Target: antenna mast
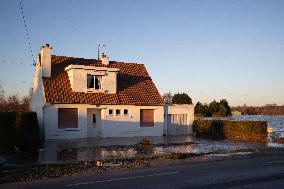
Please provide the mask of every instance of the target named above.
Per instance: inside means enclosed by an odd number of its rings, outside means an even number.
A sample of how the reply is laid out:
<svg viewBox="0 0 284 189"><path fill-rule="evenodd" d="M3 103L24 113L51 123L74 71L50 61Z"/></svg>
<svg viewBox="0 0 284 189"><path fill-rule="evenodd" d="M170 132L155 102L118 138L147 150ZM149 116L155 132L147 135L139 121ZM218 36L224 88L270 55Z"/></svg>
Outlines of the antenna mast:
<svg viewBox="0 0 284 189"><path fill-rule="evenodd" d="M97 57L98 62L99 61L100 55L100 48L105 47L103 46L107 46L103 44L98 44L97 47L97 54L98 52Z"/></svg>

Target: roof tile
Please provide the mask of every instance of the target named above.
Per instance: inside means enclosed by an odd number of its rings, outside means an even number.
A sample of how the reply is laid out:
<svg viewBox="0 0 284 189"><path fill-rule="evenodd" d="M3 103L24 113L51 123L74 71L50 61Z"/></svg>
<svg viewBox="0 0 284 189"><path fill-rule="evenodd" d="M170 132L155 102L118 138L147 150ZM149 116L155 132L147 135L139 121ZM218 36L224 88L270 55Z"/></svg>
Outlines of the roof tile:
<svg viewBox="0 0 284 189"><path fill-rule="evenodd" d="M137 105L161 105L164 103L156 87L143 64L127 63L111 61L108 66L102 64L93 59L86 59L69 57L61 56L52 56L52 73L50 78L43 78L43 82L46 100L51 103L72 103L95 104L106 104ZM70 64L85 65L89 65L99 67L103 67L116 68L120 69L117 76L117 93L115 94L96 93L74 92L72 91L70 82L67 73L64 69Z"/></svg>

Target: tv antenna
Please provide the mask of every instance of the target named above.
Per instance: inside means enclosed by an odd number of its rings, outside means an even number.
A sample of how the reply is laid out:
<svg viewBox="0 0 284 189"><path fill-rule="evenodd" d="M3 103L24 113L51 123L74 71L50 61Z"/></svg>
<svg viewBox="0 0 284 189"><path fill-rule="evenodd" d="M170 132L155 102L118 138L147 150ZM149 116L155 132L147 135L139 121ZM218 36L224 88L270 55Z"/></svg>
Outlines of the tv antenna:
<svg viewBox="0 0 284 189"><path fill-rule="evenodd" d="M98 58L97 56L98 59L97 59L99 62L100 54L100 49L105 46L107 45L102 44L98 44L97 47Z"/></svg>

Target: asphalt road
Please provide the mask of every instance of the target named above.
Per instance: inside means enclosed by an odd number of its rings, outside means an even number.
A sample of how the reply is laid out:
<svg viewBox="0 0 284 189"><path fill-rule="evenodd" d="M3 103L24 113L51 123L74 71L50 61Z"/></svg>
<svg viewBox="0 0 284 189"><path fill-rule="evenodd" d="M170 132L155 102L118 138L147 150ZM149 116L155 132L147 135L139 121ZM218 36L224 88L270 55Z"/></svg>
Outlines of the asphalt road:
<svg viewBox="0 0 284 189"><path fill-rule="evenodd" d="M255 188L284 189L284 150L267 150L255 154L226 158L222 158L217 160L190 162L184 164L164 167L154 168L138 169L129 171L117 172L111 172L98 176L82 176L58 178L29 182L2 184L0 188L6 189L19 188L36 188L67 189L108 188L125 189L136 188L134 189L147 188L216 188L220 189L225 188Z"/></svg>

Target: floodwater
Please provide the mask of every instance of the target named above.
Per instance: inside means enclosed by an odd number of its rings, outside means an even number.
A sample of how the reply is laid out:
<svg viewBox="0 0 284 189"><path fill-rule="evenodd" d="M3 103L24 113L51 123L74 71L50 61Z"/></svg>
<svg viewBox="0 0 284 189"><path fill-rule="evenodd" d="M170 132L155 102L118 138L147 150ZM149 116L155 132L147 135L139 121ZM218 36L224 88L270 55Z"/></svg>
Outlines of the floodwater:
<svg viewBox="0 0 284 189"><path fill-rule="evenodd" d="M147 154L143 154L137 151L136 146L139 141L141 141L142 137L120 138L97 138L68 140L54 140L46 141L41 149L37 153L32 156L30 154L26 155L17 155L12 157L5 157L8 163L15 164L36 164L57 163L61 163L79 161L104 160L109 159L128 158L157 155L161 154L182 153L202 154L205 153L226 153L238 150L242 151L254 149L259 149L271 147L284 147L284 144L279 144L270 142L266 143L240 142L221 140L217 141L211 140L197 139L192 136L166 136L164 137L148 137L154 145L153 153ZM268 127L272 127L274 132L269 137L269 138L282 136L284 129L284 116L234 116L226 119L235 120L243 120L264 121L268 121Z"/></svg>
<svg viewBox="0 0 284 189"><path fill-rule="evenodd" d="M159 155L164 155L174 153L190 153L194 154L213 153L224 153L232 151L240 150L259 149L267 147L267 143L240 142L224 141L217 141L198 139L194 139L193 136L177 136L179 140L184 139L185 143L155 143L155 140L151 140L154 144L154 148L152 153L148 154L144 154L138 151L137 150L136 145L140 139L136 140L135 144L131 144L127 146L122 146L118 145L114 146L88 146L74 145L75 140L62 144L53 142L52 147L47 145L51 144L47 142L46 148L41 151L39 155L38 163L55 163L75 161L105 160L107 159L130 158L146 156ZM132 138L129 138L132 142L135 141L136 136ZM158 137L162 140L168 137ZM102 140L108 140L107 138ZM72 144L72 147L68 146Z"/></svg>

